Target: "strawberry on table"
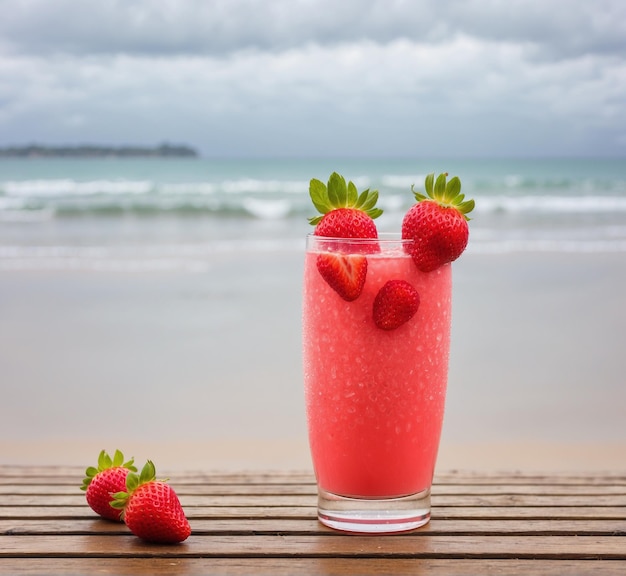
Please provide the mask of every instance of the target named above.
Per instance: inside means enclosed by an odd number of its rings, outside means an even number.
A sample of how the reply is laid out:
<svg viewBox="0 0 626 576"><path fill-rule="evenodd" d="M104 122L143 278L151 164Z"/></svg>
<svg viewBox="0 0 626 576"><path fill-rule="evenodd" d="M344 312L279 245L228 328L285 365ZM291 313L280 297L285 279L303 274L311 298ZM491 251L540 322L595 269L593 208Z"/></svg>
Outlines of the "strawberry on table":
<svg viewBox="0 0 626 576"><path fill-rule="evenodd" d="M113 459L108 455L106 451L102 450L99 455L97 468L92 466L87 468L81 489L86 492L86 500L92 510L104 518L111 520L121 521L120 511L110 506L112 494L125 489L127 476L130 471L136 472L133 457L125 463L123 453L116 449Z"/></svg>
<svg viewBox="0 0 626 576"><path fill-rule="evenodd" d="M418 269L424 272L429 272L457 259L466 248L469 236L468 219L467 214L474 209L474 200L465 200L461 190L461 182L457 176L447 181L447 173L440 174L435 181L433 172L426 177L425 183L426 195L413 191L417 201L404 216L402 227L402 238L415 240L410 253Z"/></svg>
<svg viewBox="0 0 626 576"><path fill-rule="evenodd" d="M377 239L378 234L374 219L381 215L383 211L375 207L378 197L378 191L368 189L360 193L351 181L347 183L343 177L334 171L330 176L327 185L316 179L311 179L309 190L312 202L321 214L309 219L310 224L315 225L314 235L331 238L354 238ZM360 295L365 283L367 272L367 258L361 254L343 254L336 252L324 252L317 256L317 267L319 272L333 290L346 301L356 300ZM332 242L327 245L333 247ZM353 247L358 251L358 246Z"/></svg>
<svg viewBox="0 0 626 576"><path fill-rule="evenodd" d="M191 532L191 528L178 498L173 488L164 481L157 480L154 463L147 461L140 474L130 473L126 480L125 490L114 494L111 506L121 511L123 520L133 534L146 541L164 544L172 544L179 543L187 539Z"/></svg>

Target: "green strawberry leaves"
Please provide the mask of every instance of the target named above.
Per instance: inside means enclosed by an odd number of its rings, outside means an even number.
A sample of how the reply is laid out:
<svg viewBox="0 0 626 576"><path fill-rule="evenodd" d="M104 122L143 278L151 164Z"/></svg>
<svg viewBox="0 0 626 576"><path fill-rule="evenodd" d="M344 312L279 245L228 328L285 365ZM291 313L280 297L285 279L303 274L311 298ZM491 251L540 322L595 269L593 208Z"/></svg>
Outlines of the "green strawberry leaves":
<svg viewBox="0 0 626 576"><path fill-rule="evenodd" d="M454 207L463 215L466 220L469 220L468 214L474 209L475 203L473 199L465 201L465 196L461 192L461 180L456 176L447 181L448 173L441 173L435 181L434 173L429 173L425 179L425 187L426 195L415 191L414 186L410 187L417 201L432 200L443 206Z"/></svg>
<svg viewBox="0 0 626 576"><path fill-rule="evenodd" d="M325 184L315 178L310 181L309 191L311 199L315 207L320 213L324 214L332 209L329 201L327 188Z"/></svg>
<svg viewBox="0 0 626 576"><path fill-rule="evenodd" d="M361 210L374 219L380 216L384 212L375 206L378 199L378 191L367 189L359 194L356 186L352 181L346 182L345 178L334 171L330 176L327 185L317 179L311 179L309 187L309 193L315 208L322 214L309 219L310 224L317 225L326 213L338 208L352 208Z"/></svg>
<svg viewBox="0 0 626 576"><path fill-rule="evenodd" d="M134 465L134 457L125 462L122 451L116 450L112 459L105 450L102 450L99 455L97 468L92 466L88 467L85 472L85 477L80 488L81 490L86 491L94 477L99 473L105 470L116 467L123 467L128 469L132 472L136 472L137 469Z"/></svg>

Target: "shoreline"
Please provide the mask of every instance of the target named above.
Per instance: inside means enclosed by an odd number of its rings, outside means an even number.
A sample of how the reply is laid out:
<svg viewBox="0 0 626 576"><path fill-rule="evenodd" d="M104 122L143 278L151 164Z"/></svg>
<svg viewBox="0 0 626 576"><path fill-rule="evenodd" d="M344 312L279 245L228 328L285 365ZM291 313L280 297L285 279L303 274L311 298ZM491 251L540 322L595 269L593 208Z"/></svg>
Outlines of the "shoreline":
<svg viewBox="0 0 626 576"><path fill-rule="evenodd" d="M247 470L266 471L312 471L307 442L305 438L256 440L245 438L230 438L225 440L181 442L114 441L61 439L57 440L0 442L0 466L54 466L87 467L95 464L100 450L105 449L111 454L119 447L127 458L134 457L139 468L147 459L153 460L159 471L213 471L234 472ZM435 473L442 473L454 471L493 473L517 471L527 473L589 473L626 474L626 442L611 444L539 443L516 442L458 444L442 443Z"/></svg>

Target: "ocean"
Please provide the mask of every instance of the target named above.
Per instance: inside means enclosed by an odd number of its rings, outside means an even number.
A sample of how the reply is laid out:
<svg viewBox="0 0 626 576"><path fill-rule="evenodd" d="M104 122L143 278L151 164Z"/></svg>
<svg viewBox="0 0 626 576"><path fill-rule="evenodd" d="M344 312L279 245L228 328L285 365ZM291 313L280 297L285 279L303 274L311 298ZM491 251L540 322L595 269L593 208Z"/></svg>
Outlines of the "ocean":
<svg viewBox="0 0 626 576"><path fill-rule="evenodd" d="M361 188L378 188L383 216L377 220L379 231L399 231L403 214L413 202L411 186L421 189L426 173L446 171L461 178L465 195L475 199L468 250L454 265L452 350L443 448L469 443L483 448L458 450L474 468L487 461L492 466L517 456L511 446L526 446L527 463L541 446L558 445L550 454L572 454L570 462L581 468L579 445L590 444L586 458L613 444L626 451L624 326L626 321L623 293L626 282L626 160L620 159L283 159L0 159L0 389L0 462L84 462L83 455L120 448L129 453L138 442L152 442L152 456L171 442L163 467L175 467L183 458L204 468L236 462L238 466L300 466L307 453L302 383L300 334L302 266L305 235L312 230L306 219L315 214L307 193L310 178L325 180L335 170ZM497 450L485 448L496 440L504 445ZM205 448L184 450L193 443Z"/></svg>
<svg viewBox="0 0 626 576"><path fill-rule="evenodd" d="M303 236L310 230L305 220L314 214L308 195L308 182L313 177L326 181L331 171L338 171L361 188L378 189L384 214L378 222L380 231L399 230L403 214L413 202L411 186L422 189L426 172L444 172L461 177L465 195L476 199L476 209L472 216L470 252L489 254L516 252L563 252L586 253L626 252L626 159L409 160L397 159L308 160L125 159L15 159L0 161L0 270L76 269L141 271L175 269L202 273L207 254L242 250L264 252L302 249Z"/></svg>

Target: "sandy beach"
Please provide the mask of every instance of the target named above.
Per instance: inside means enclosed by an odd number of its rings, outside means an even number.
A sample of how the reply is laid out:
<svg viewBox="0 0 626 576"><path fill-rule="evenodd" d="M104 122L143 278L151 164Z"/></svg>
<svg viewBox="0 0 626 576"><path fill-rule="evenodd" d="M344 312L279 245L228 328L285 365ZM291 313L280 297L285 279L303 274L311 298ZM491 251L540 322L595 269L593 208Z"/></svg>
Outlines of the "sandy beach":
<svg viewBox="0 0 626 576"><path fill-rule="evenodd" d="M5 400L0 406L0 463L90 465L100 450L120 448L140 460L151 458L163 469L310 469L303 402L300 356L301 253L294 251L263 255L248 253L213 257L205 273L9 272L0 273L0 362ZM446 416L439 460L439 469L512 470L626 470L626 426L624 418L626 358L622 352L626 310L621 297L626 275L623 254L531 254L483 255L469 252L454 266L453 340Z"/></svg>

